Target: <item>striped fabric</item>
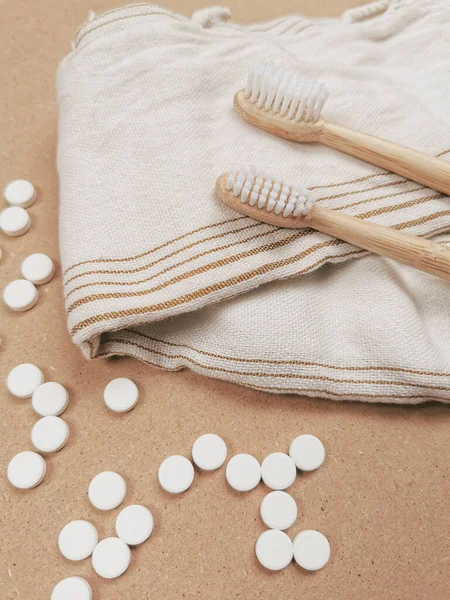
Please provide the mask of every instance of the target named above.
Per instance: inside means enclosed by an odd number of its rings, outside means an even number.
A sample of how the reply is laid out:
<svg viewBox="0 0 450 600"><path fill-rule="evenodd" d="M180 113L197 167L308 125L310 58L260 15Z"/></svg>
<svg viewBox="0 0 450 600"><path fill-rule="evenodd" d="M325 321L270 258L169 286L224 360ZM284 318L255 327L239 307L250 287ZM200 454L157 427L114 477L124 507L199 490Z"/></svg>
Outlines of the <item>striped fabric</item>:
<svg viewBox="0 0 450 600"><path fill-rule="evenodd" d="M155 6L142 4L114 10L85 24L76 35L73 51L61 62L57 83L59 112L60 238L69 331L88 359L117 354L134 356L157 367L173 370L188 367L201 373L276 392L297 393L340 399L394 402L450 400L450 285L434 278L380 258L313 230L281 230L236 214L215 199L215 178L232 167L250 163L313 189L319 204L409 233L450 243L450 202L444 195L316 144L295 144L270 136L243 123L232 111L232 95L243 86L247 70L260 57L326 82L331 92L324 118L450 160L450 119L448 112L450 45L445 24L450 16L450 6L444 1L413 2L407 0L381 6L362 17L320 24L294 16L248 27L225 22L225 9L209 9L188 19Z"/></svg>

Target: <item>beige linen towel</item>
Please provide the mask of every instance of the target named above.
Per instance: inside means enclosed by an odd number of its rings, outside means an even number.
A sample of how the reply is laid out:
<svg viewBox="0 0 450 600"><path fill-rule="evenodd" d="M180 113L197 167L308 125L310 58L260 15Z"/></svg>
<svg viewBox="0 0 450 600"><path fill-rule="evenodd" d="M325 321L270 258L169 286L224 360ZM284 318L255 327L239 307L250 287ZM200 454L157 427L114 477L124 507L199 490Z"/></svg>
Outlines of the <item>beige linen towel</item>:
<svg viewBox="0 0 450 600"><path fill-rule="evenodd" d="M276 392L293 392L339 399L396 402L450 400L450 285L382 258L365 255L360 249L317 232L276 229L235 213L214 198L215 177L234 166L251 163L313 189L320 204L416 235L433 236L444 244L450 241L450 202L444 195L318 145L295 144L270 136L243 123L232 111L233 94L244 85L247 71L261 57L309 77L326 81L332 94L324 110L327 119L450 160L450 76L449 4L444 0L398 1L346 13L340 21L312 22L296 15L248 27L227 23L227 9L204 9L189 19L156 6L141 4L114 10L87 22L77 33L72 51L63 61L56 77L59 112L60 240L69 331L87 358L126 353L165 369L191 368L201 373Z"/></svg>

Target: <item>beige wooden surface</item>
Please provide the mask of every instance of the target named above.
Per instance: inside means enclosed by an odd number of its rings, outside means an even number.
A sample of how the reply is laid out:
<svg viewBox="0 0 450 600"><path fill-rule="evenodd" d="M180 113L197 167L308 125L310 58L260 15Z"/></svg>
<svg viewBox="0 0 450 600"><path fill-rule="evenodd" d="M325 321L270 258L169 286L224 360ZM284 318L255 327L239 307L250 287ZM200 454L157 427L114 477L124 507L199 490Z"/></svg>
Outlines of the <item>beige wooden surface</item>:
<svg viewBox="0 0 450 600"><path fill-rule="evenodd" d="M38 305L29 313L12 315L0 307L0 441L0 600L46 600L57 580L72 575L86 576L98 600L256 599L275 600L445 600L449 597L450 431L449 408L440 404L405 408L344 403L265 394L198 376L189 372L165 373L128 359L87 363L72 344L66 331L60 274L43 289ZM0 287L17 275L21 259L33 251L44 251L57 259L57 178L55 168L56 112L54 97L54 69L67 50L74 33L91 8L100 12L118 5L112 0L2 0L0 7L0 184L18 177L29 177L39 188L39 201L29 210L34 223L30 232L18 239L1 237ZM170 497L159 489L156 479L158 465L169 453L189 454L192 443L199 434L210 431L223 435L231 453L249 452L262 459L268 452L287 449L290 439L302 432L316 433L326 444L327 460L317 472L299 477L291 490L299 505L299 519L290 534L306 528L318 528L330 539L333 554L328 567L310 575L293 565L279 573L268 573L257 564L253 546L263 527L259 517L259 503L265 492L263 486L246 495L233 494L226 484L223 469L216 473L197 474L191 491L179 497ZM68 521L81 518L92 520L102 537L113 535L117 510L104 514L94 510L86 499L89 480L99 471L110 469L122 473L128 482L127 503L145 503L155 514L156 526L150 541L133 551L130 570L118 580L105 581L94 574L89 559L77 564L64 560L57 550L57 534ZM5 392L4 379L10 368L25 360L41 366L48 380L58 380L69 388L72 402L64 416L71 428L71 438L66 448L48 459L48 472L44 482L34 490L20 493L7 484L5 473L8 460L19 451L31 449L30 430L36 419L28 401L14 399ZM235 21L247 22L295 11L307 14L335 15L358 1L346 0L290 0L249 2L229 1ZM135 410L121 417L106 411L102 401L103 387L111 378L128 375L137 382L142 396ZM172 0L167 6L187 15L203 5L201 1Z"/></svg>

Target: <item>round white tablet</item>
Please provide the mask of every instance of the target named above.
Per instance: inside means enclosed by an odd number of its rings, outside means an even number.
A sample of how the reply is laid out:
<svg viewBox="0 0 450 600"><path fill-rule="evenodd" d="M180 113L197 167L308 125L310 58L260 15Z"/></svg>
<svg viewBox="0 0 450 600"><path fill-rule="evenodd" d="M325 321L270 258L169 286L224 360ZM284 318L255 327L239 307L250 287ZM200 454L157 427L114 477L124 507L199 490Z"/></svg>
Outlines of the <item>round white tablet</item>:
<svg viewBox="0 0 450 600"><path fill-rule="evenodd" d="M287 454L280 452L276 452L268 455L264 460L261 466L262 478L265 484L270 488L277 490L282 490L288 488L295 480L297 472L296 467L292 459Z"/></svg>
<svg viewBox="0 0 450 600"><path fill-rule="evenodd" d="M36 191L32 183L26 180L13 180L4 189L3 193L4 197L9 204L13 206L18 206L24 208L30 207L35 201L37 196Z"/></svg>
<svg viewBox="0 0 450 600"><path fill-rule="evenodd" d="M229 484L233 489L242 492L254 489L260 481L261 477L261 467L256 458L249 454L239 454L232 457L228 463L226 469L226 477Z"/></svg>
<svg viewBox="0 0 450 600"><path fill-rule="evenodd" d="M104 401L108 408L115 412L126 412L135 407L139 397L139 392L135 383L131 380L127 378L118 378L109 382L104 391Z"/></svg>
<svg viewBox="0 0 450 600"><path fill-rule="evenodd" d="M46 470L46 463L43 457L36 453L31 451L25 451L16 455L10 462L7 469L7 476L11 484L17 488L22 489L29 489L35 487L41 483L45 476Z"/></svg>
<svg viewBox="0 0 450 600"><path fill-rule="evenodd" d="M69 395L66 389L60 384L56 382L47 382L40 385L35 390L32 396L32 407L37 413L43 416L57 416L63 413L67 407L69 402Z"/></svg>
<svg viewBox="0 0 450 600"><path fill-rule="evenodd" d="M69 577L59 582L54 588L51 596L51 600L92 600L92 591L90 585L84 578L74 576L76 577Z"/></svg>
<svg viewBox="0 0 450 600"><path fill-rule="evenodd" d="M46 416L36 422L32 429L31 436L32 443L38 451L45 453L56 452L63 448L66 444L69 438L69 428L66 422L58 416Z"/></svg>
<svg viewBox="0 0 450 600"><path fill-rule="evenodd" d="M101 510L112 510L121 504L125 497L126 493L126 483L122 476L117 473L109 471L105 471L100 473L93 478L88 489L88 496L93 506Z"/></svg>
<svg viewBox="0 0 450 600"><path fill-rule="evenodd" d="M279 530L271 529L262 533L259 537L256 543L256 555L260 563L266 568L272 570L280 570L286 567L292 561L293 553L293 545L291 540L287 534Z"/></svg>
<svg viewBox="0 0 450 600"><path fill-rule="evenodd" d="M141 505L130 505L123 509L118 516L116 522L116 532L118 537L127 544L133 546L142 543L148 539L152 532L154 524L154 520L152 514L149 509Z"/></svg>
<svg viewBox="0 0 450 600"><path fill-rule="evenodd" d="M13 236L20 236L27 232L31 226L31 219L26 210L23 208L16 206L12 206L5 209L0 213L0 228L6 235Z"/></svg>
<svg viewBox="0 0 450 600"><path fill-rule="evenodd" d="M129 546L117 537L112 537L101 540L94 550L92 557L92 565L97 574L105 578L110 579L118 577L124 573L130 564L131 554Z"/></svg>
<svg viewBox="0 0 450 600"><path fill-rule="evenodd" d="M17 366L11 370L7 378L7 387L10 393L20 398L27 398L32 396L35 391L44 381L44 376L41 370L33 364L28 363L24 363Z"/></svg>
<svg viewBox="0 0 450 600"><path fill-rule="evenodd" d="M159 482L163 489L171 493L177 494L186 491L191 485L194 478L194 469L192 464L186 457L179 455L176 455L167 457L160 465L158 473Z"/></svg>
<svg viewBox="0 0 450 600"><path fill-rule="evenodd" d="M222 466L226 459L227 453L227 448L223 439L217 435L209 433L201 436L195 441L192 450L192 455L194 463L201 469L206 470L215 470Z"/></svg>
<svg viewBox="0 0 450 600"><path fill-rule="evenodd" d="M88 521L82 520L75 520L64 526L59 535L58 544L61 554L70 561L80 561L90 556L93 552L98 542L98 535L97 530L93 524Z"/></svg>
<svg viewBox="0 0 450 600"><path fill-rule="evenodd" d="M36 305L38 298L38 293L36 288L33 283L24 279L19 279L11 282L5 287L3 294L3 298L6 305L12 310L18 312L28 311Z"/></svg>
<svg viewBox="0 0 450 600"><path fill-rule="evenodd" d="M294 549L294 558L298 565L307 570L314 571L320 569L326 565L330 557L330 546L326 537L318 531L310 530L304 530L295 537L293 545Z"/></svg>
<svg viewBox="0 0 450 600"><path fill-rule="evenodd" d="M24 259L21 265L21 271L24 278L36 285L40 285L48 283L53 277L55 273L55 267L53 261L48 255L41 253L34 253Z"/></svg>
<svg viewBox="0 0 450 600"><path fill-rule="evenodd" d="M284 530L292 526L297 518L297 505L293 497L286 492L277 490L269 493L263 499L260 506L260 513L263 521L270 529Z"/></svg>
<svg viewBox="0 0 450 600"><path fill-rule="evenodd" d="M295 438L292 442L289 449L289 454L299 470L306 471L311 471L316 469L323 463L325 456L325 450L321 441L315 436L308 434L304 434Z"/></svg>

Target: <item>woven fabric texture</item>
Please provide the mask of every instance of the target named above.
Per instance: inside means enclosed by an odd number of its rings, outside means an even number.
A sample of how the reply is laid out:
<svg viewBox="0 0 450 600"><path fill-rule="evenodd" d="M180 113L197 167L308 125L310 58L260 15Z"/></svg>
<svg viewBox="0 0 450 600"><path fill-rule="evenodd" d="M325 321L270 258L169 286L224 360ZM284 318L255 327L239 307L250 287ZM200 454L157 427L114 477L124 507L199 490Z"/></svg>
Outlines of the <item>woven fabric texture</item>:
<svg viewBox="0 0 450 600"><path fill-rule="evenodd" d="M450 204L447 196L317 144L295 144L270 136L242 122L232 109L233 94L244 86L247 72L260 57L314 79L326 81L331 94L323 112L325 119L450 160L450 116L448 111L450 56L450 4L444 0L394 1L338 21L313 22L296 15L247 27L234 24L225 8L203 10L189 19L153 5L131 5L88 20L76 35L72 52L61 62L56 80L59 115L58 168L60 180L60 243L69 331L88 359L116 354L131 355L164 369L191 368L203 374L274 392L296 393L338 399L414 403L429 400L450 401L450 286L445 282L376 256L315 231L277 229L233 212L214 197L214 184L217 176L235 166L252 164L313 189L321 205L443 243L450 243Z"/></svg>

